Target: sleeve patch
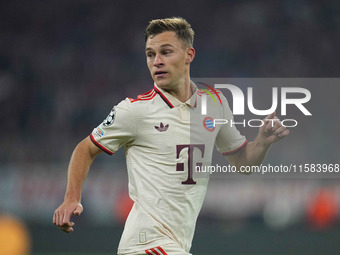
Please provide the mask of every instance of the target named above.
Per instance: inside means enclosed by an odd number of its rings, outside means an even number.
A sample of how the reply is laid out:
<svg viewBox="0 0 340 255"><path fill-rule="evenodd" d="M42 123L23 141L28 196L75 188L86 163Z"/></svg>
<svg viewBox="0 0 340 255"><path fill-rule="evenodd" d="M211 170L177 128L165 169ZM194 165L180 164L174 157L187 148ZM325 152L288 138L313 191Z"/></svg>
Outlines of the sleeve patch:
<svg viewBox="0 0 340 255"><path fill-rule="evenodd" d="M99 127L98 126L95 130L95 132L99 137L103 137L105 135L105 131L104 131Z"/></svg>
<svg viewBox="0 0 340 255"><path fill-rule="evenodd" d="M106 118L105 120L104 118L103 124L104 126L108 126L112 125L113 121L114 123L115 115L115 108L114 107Z"/></svg>

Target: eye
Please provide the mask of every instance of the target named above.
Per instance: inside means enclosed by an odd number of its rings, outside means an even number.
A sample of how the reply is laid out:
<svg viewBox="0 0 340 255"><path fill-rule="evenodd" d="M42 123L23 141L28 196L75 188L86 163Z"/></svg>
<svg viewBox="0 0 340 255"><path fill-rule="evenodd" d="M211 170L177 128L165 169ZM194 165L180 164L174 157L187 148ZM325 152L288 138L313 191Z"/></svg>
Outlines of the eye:
<svg viewBox="0 0 340 255"><path fill-rule="evenodd" d="M154 57L155 54L151 52L147 52L146 55L149 59L150 58Z"/></svg>
<svg viewBox="0 0 340 255"><path fill-rule="evenodd" d="M165 50L163 53L163 55L168 55L172 53L172 51L170 50Z"/></svg>

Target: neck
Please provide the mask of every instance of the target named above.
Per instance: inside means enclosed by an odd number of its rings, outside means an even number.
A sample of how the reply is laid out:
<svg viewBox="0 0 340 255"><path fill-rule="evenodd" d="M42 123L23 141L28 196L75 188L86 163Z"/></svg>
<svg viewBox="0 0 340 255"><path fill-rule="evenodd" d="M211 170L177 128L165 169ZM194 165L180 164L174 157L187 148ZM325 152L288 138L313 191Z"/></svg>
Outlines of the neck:
<svg viewBox="0 0 340 255"><path fill-rule="evenodd" d="M175 88L173 88L170 90L166 90L167 92L180 101L184 103L185 102L191 97L193 93L192 90L191 86L190 77L188 77Z"/></svg>

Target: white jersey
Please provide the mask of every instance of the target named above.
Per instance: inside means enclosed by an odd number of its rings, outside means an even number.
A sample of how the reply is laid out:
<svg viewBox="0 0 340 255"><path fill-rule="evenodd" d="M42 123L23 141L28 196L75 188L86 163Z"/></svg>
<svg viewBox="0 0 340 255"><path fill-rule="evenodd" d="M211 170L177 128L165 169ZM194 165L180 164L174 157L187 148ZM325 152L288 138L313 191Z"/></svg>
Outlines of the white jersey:
<svg viewBox="0 0 340 255"><path fill-rule="evenodd" d="M124 230L118 249L118 254L136 252L167 244L177 244L189 253L194 233L196 221L204 199L210 174L195 171L196 166L210 166L215 143L220 152L226 154L240 150L247 142L244 136L240 135L237 129L228 125L213 126L212 119L233 119L232 114L225 98L220 91L210 91L207 100L207 115L201 115L201 97L206 91L200 90L192 83L191 85L195 92L187 102L183 103L155 85L154 89L134 99L126 99L113 108L107 119L92 132L91 140L106 152L112 154L122 146L125 146L126 157L129 182L129 194L134 203L133 207L127 219Z"/></svg>

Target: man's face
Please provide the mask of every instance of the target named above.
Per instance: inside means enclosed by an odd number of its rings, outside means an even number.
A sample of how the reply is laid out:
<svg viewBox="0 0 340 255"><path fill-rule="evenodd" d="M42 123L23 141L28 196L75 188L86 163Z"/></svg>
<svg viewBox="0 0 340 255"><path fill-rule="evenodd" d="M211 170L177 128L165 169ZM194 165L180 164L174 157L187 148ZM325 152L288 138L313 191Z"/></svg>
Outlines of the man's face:
<svg viewBox="0 0 340 255"><path fill-rule="evenodd" d="M178 38L175 32L171 31L168 31L149 37L146 42L146 55L148 68L153 79L158 86L163 89L170 90L175 88L184 83L186 76L189 75L189 66L194 56L194 50L189 47L185 47L183 41Z"/></svg>

